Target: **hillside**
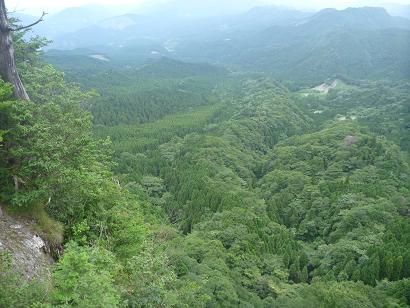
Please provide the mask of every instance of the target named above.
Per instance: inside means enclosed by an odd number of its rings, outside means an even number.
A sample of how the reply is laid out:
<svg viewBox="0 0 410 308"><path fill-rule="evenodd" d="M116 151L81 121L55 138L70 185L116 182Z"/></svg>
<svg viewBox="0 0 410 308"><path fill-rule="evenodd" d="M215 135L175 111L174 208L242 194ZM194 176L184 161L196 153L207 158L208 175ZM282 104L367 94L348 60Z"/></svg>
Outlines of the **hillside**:
<svg viewBox="0 0 410 308"><path fill-rule="evenodd" d="M243 39L237 39L209 42L187 42L175 52L182 58L197 59L212 61L233 65L250 70L268 73L277 78L305 83L311 80L317 82L340 75L353 78L364 79L369 78L374 79L386 76L397 79L407 78L410 74L410 65L408 56L410 49L410 21L405 19L392 17L383 9L371 8L360 8L341 11L331 9L322 11L302 22L289 26L275 26Z"/></svg>
<svg viewBox="0 0 410 308"><path fill-rule="evenodd" d="M4 44L1 53L10 65L0 67L4 81L0 79L0 307L65 308L71 307L134 308L160 307L361 308L410 307L410 30L408 19L390 16L384 9L368 7L341 10L331 9L308 13L282 7L258 7L247 11L252 1L213 0L199 3L188 0L169 0L168 5L159 0L147 3L143 8L120 13L86 7L67 9L53 19L69 26L78 16L84 20L69 34L58 28L55 44L47 49L45 40L20 30L0 29ZM15 79L4 73L11 69ZM4 10L0 18L7 25Z"/></svg>
<svg viewBox="0 0 410 308"><path fill-rule="evenodd" d="M348 78L369 79L389 78L397 80L410 77L410 61L408 56L410 49L410 20L389 15L385 9L369 7L348 9L340 11L333 9L323 10L313 15L279 7L259 7L242 14L226 17L216 17L208 19L166 18L161 20L154 16L124 15L105 20L97 24L58 38L53 46L61 48L74 48L85 45L89 50L83 56L103 54L110 59L123 59L123 64L131 65L136 64L140 65L144 62L135 63L136 59L143 60L158 57L165 57L194 62L208 62L240 70L255 71L268 74L276 78L301 84L318 83L326 79L343 76ZM53 51L53 63L59 63L58 57L67 56L66 52L59 54Z"/></svg>
<svg viewBox="0 0 410 308"><path fill-rule="evenodd" d="M234 35L243 36L244 34L262 30L273 25L286 25L294 23L310 15L296 10L273 6L267 7L254 8L244 13L238 13L226 15L217 14L208 16L193 16L176 12L166 14L160 13L168 9L163 8L141 14L131 13L100 19L95 23L87 25L72 27L69 33L63 32L53 36L54 41L52 47L59 49L69 49L100 46L104 45L130 47L149 38L153 42L161 44L171 41L179 42L194 38L199 39L209 39L217 37L223 38Z"/></svg>

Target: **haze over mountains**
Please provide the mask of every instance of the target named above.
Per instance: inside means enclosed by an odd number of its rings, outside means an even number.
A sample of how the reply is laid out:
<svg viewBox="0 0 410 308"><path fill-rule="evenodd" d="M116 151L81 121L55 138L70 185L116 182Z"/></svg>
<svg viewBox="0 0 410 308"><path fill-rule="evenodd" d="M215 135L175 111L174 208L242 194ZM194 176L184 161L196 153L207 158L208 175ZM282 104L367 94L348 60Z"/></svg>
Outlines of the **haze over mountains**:
<svg viewBox="0 0 410 308"><path fill-rule="evenodd" d="M190 42L183 48L186 56L195 55L203 55L202 60L210 60L237 65L253 70L272 73L276 77L282 79L314 80L318 81L340 74L355 78L381 77L387 74L393 77L403 78L408 75L410 66L409 57L410 51L409 20L391 16L382 8L354 8L340 11L329 9L323 10L310 17L288 25L276 25L255 34L222 42L215 41L211 48L207 47L203 42Z"/></svg>
<svg viewBox="0 0 410 308"><path fill-rule="evenodd" d="M143 5L136 7L91 5L91 4L80 7L71 7L47 16L44 22L35 28L35 33L45 36L55 41L53 46L57 48L68 48L71 42L72 47L84 47L75 45L76 42L72 42L64 36L69 33L73 36L78 30L85 32L89 27L106 28L116 30L122 30L133 27L148 36L159 36L155 29L161 28L161 35L174 34L175 27L195 24L200 24L208 26L217 25L223 28L247 22L248 24L242 24L243 28L247 28L252 23L260 24L262 20L266 27L289 21L306 17L315 13L313 9L300 11L291 7L292 1L288 2L289 6L273 6L262 5L267 1L261 0L251 1L247 0L199 1L177 0L159 1L150 1ZM392 16L410 17L410 5L400 5L388 4L381 2L379 7L384 7ZM13 15L25 22L36 20L37 16L31 16L18 11ZM172 26L166 34L162 32ZM362 1L359 3L367 3Z"/></svg>
<svg viewBox="0 0 410 308"><path fill-rule="evenodd" d="M247 10L249 2L245 0L232 4L230 0L203 5L187 1L176 0L160 5L153 5L132 9L124 15L124 8L107 8L100 6L89 6L68 9L47 17L46 21L35 29L35 33L51 39L48 55L51 61L59 62L59 57L69 58L74 57L99 65L129 66L143 64L146 60L165 57L192 62L204 62L270 74L282 80L292 79L302 82L309 80L322 81L327 78L342 76L353 78L378 78L385 77L400 79L410 76L410 19L405 19L409 6L389 5L390 14L385 8L377 7L348 8L343 10L325 9L315 12L277 6L258 6ZM19 16L25 23L35 19L25 15Z"/></svg>

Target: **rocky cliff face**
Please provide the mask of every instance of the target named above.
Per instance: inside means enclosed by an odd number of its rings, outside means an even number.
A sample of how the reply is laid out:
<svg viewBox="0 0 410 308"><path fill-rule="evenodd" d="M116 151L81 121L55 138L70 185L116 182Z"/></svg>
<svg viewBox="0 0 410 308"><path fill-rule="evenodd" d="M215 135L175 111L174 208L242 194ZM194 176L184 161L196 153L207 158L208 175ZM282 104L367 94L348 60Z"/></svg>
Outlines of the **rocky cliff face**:
<svg viewBox="0 0 410 308"><path fill-rule="evenodd" d="M33 231L33 222L19 218L12 217L6 214L0 206L0 252L7 252L11 254L14 266L19 270L23 272L27 279L30 279L41 273L48 271L53 261L52 257L47 253L46 244L40 236Z"/></svg>

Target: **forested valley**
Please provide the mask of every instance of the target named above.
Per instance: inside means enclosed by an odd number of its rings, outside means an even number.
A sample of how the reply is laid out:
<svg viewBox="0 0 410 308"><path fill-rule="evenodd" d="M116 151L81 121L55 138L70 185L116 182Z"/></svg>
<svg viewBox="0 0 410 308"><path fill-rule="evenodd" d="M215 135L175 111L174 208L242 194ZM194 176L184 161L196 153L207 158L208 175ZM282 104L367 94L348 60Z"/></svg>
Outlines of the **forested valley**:
<svg viewBox="0 0 410 308"><path fill-rule="evenodd" d="M186 39L176 56L140 56L147 43L133 41L132 49L115 50L106 46L103 60L85 47L73 51L47 50L47 39L29 35L26 29L12 33L17 68L30 100L15 99L12 83L0 81L0 219L23 219L46 244L43 248L53 260L28 279L25 268L18 266L0 238L0 307L386 307L409 307L410 301L410 98L410 20L403 18L392 21L379 11L364 8L350 15L352 9L341 11L333 40L329 40L329 30L320 37L317 29L338 13L326 10L315 15L303 26L264 24L248 33L238 26L233 46L223 46L209 38ZM320 54L303 55L312 43L307 37L312 31ZM334 56L332 49L346 43L356 42L352 48ZM273 30L277 45L261 46ZM352 31L357 22L364 32ZM378 14L382 14L387 27L381 25ZM301 44L300 50L288 51L296 44ZM240 45L243 53L231 53ZM390 45L379 43L387 37Z"/></svg>

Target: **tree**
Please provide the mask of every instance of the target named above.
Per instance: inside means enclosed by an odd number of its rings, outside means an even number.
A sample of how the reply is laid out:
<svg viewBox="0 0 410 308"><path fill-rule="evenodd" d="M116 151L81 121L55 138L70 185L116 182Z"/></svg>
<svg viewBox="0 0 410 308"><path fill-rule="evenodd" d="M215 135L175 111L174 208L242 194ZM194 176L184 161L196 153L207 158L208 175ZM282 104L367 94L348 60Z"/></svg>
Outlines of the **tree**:
<svg viewBox="0 0 410 308"><path fill-rule="evenodd" d="M20 27L14 28L9 24L5 2L4 0L0 0L0 74L4 81L13 84L13 91L15 98L25 100L30 100L28 95L17 71L14 54L14 50L13 45L11 34L12 31L18 31L22 30L27 29L37 24L42 21L46 13L43 12L42 16L35 22L29 25Z"/></svg>
<svg viewBox="0 0 410 308"><path fill-rule="evenodd" d="M66 250L63 256L57 265L53 275L53 288L51 294L51 300L54 305L58 306L60 305L65 307L69 305L80 307L116 307L120 306L120 293L114 285L114 277L118 269L114 256L108 251L100 247L91 248L78 246L75 242L71 242L66 245Z"/></svg>
<svg viewBox="0 0 410 308"><path fill-rule="evenodd" d="M126 269L129 275L129 290L128 298L130 306L135 307L168 307L171 293L171 288L176 282L176 276L175 274L168 265L168 260L165 254L151 245L146 243L139 254L130 259L127 265Z"/></svg>

